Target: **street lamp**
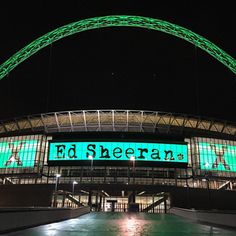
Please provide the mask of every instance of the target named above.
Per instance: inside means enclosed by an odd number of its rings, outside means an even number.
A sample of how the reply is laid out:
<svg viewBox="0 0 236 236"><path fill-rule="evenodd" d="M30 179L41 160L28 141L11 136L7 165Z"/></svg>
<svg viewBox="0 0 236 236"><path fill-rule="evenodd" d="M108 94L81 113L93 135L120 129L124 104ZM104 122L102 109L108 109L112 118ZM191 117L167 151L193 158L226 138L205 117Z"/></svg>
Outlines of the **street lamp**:
<svg viewBox="0 0 236 236"><path fill-rule="evenodd" d="M57 187L59 179L61 176L61 174L56 174L55 177L56 177L55 188L55 193L57 191Z"/></svg>
<svg viewBox="0 0 236 236"><path fill-rule="evenodd" d="M134 177L135 163L135 156L131 156L130 158L130 162L131 160L132 162L133 169L132 167L133 174L133 184L134 182Z"/></svg>
<svg viewBox="0 0 236 236"><path fill-rule="evenodd" d="M88 159L92 160L91 161L91 170L90 168L91 174L91 180L92 182L93 169L93 158L95 158L91 155L88 155Z"/></svg>
<svg viewBox="0 0 236 236"><path fill-rule="evenodd" d="M74 185L79 183L77 181L73 181L72 186L72 194L74 198Z"/></svg>
<svg viewBox="0 0 236 236"><path fill-rule="evenodd" d="M90 155L89 154L88 159L92 160L91 161L91 172L93 169L93 157L94 156Z"/></svg>

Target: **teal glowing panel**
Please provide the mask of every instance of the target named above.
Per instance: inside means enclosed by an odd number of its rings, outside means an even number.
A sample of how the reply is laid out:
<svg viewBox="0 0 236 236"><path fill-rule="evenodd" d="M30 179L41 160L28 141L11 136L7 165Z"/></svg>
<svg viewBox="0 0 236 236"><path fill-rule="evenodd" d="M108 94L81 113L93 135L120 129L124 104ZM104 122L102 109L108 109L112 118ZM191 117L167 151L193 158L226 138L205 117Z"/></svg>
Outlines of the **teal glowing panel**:
<svg viewBox="0 0 236 236"><path fill-rule="evenodd" d="M95 161L128 161L132 159L136 161L165 162L171 162L186 163L188 162L187 149L187 144L177 144L155 143L128 142L51 142L49 145L49 161L72 161L79 160L84 161L93 159Z"/></svg>
<svg viewBox="0 0 236 236"><path fill-rule="evenodd" d="M4 142L0 142L0 168L17 168L34 167L35 160L38 141L36 140L19 140L21 141Z"/></svg>
<svg viewBox="0 0 236 236"><path fill-rule="evenodd" d="M236 146L221 144L216 144L205 142L199 142L199 151L200 165L200 169L204 170L219 171L227 171L236 172Z"/></svg>

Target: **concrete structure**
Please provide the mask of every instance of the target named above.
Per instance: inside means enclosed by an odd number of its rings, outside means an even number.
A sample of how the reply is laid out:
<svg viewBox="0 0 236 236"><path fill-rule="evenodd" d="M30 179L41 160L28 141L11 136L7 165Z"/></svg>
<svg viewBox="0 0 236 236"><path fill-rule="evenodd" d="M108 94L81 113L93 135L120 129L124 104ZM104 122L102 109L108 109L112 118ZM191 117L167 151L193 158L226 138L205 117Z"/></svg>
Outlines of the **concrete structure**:
<svg viewBox="0 0 236 236"><path fill-rule="evenodd" d="M190 219L194 220L195 221L213 224L216 225L232 227L236 228L236 211L228 211L210 210L212 211L200 210L191 209L175 208L175 207L170 209L170 212L176 215Z"/></svg>
<svg viewBox="0 0 236 236"><path fill-rule="evenodd" d="M90 211L89 207L81 207L76 209L60 208L41 208L37 207L39 208L1 208L0 211L0 233L13 231L21 229L26 228L37 226L42 224L46 224L54 222L60 221L77 217L90 212Z"/></svg>

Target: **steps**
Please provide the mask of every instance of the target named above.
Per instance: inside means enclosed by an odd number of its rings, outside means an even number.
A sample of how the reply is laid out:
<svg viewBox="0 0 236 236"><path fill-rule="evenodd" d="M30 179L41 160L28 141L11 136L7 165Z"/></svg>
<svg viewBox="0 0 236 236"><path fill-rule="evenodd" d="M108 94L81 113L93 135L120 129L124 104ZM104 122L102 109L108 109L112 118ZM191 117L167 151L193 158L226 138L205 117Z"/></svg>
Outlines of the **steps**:
<svg viewBox="0 0 236 236"><path fill-rule="evenodd" d="M168 199L169 195L165 193L161 194L158 195L162 197L161 198L153 203L151 204L147 207L143 209L142 208L142 212L148 212L153 209L157 206L159 205L163 202L164 202Z"/></svg>

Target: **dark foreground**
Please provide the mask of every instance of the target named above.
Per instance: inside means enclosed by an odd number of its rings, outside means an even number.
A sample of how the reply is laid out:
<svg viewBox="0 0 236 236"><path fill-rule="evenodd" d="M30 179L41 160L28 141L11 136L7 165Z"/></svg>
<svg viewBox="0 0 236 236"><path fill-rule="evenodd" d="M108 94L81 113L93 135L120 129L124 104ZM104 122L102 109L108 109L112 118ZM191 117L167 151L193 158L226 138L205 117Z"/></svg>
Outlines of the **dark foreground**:
<svg viewBox="0 0 236 236"><path fill-rule="evenodd" d="M89 213L91 214L84 215L78 218L36 227L7 234L5 235L30 236L40 236L44 235L49 236L73 236L77 235L82 236L120 236L158 235L159 236L197 236L218 235L231 236L236 235L236 231L232 231L213 226L198 224L173 215L138 213Z"/></svg>

